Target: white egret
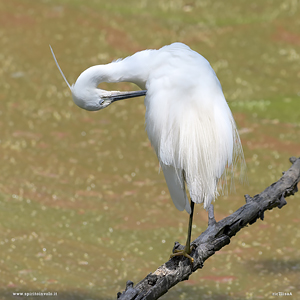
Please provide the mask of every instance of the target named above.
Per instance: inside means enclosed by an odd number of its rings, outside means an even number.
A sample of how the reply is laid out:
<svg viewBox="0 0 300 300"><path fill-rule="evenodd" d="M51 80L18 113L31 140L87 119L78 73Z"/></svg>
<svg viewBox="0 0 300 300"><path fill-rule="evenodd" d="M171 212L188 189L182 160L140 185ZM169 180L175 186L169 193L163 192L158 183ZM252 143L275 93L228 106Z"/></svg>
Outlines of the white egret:
<svg viewBox="0 0 300 300"><path fill-rule="evenodd" d="M224 184L224 177L227 171L233 172L234 167L239 159L243 164L243 153L240 140L234 119L223 94L220 83L213 69L205 58L182 43L174 43L157 50L146 50L138 52L131 56L105 65L98 65L90 67L80 74L74 85L70 86L59 66L51 48L55 62L71 91L74 102L81 108L92 111L99 110L108 106L115 101L145 95L146 118L146 130L150 141L156 153L172 199L177 209L181 211L185 209L190 215L187 240L184 250L178 251L170 256L184 255L192 261L190 243L194 203L203 203L204 209L208 209L211 203L218 195ZM143 91L129 92L107 91L99 89L98 85L103 82L133 82ZM188 201L185 185L189 191L191 202Z"/></svg>

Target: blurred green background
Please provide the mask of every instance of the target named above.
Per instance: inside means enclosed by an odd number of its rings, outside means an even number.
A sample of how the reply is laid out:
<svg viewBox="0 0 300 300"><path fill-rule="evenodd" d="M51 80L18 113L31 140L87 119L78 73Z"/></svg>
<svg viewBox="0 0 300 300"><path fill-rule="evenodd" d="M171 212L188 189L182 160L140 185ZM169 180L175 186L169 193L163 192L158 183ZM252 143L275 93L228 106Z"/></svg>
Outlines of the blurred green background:
<svg viewBox="0 0 300 300"><path fill-rule="evenodd" d="M0 158L0 299L15 299L13 292L58 292L58 299L92 299L96 300L115 299L117 291L122 291L128 279L136 283L168 259L175 240L184 243L189 215L176 210L170 198L162 173L158 173L159 166L144 129L144 109L143 98L115 104L103 111L94 113L81 110L73 104L70 93L55 65L49 49L51 45L68 80L73 83L82 71L94 64L104 64L144 49L156 48L177 41L185 43L208 59L216 72L238 125L248 168L248 184L243 185L236 181L236 193L218 198L215 207L216 219L220 220L244 204L243 194L254 195L278 179L290 165L288 157L300 155L300 4L297 0L274 1L170 0L60 1L0 0ZM265 220L244 229L224 248L206 262L203 269L193 274L188 281L180 283L160 299L277 299L276 292L292 292L292 299L300 299L300 240L299 195L288 198L288 205L281 210L275 209L265 214ZM207 214L199 204L195 210L193 237L198 235L207 227ZM104 89L128 90L135 88L129 83L102 85Z"/></svg>

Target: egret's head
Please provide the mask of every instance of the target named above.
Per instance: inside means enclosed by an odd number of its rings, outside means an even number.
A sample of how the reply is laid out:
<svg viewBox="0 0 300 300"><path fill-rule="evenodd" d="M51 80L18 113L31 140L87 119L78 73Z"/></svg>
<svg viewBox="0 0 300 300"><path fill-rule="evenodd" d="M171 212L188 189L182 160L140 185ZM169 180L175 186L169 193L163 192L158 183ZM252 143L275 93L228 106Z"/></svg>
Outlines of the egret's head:
<svg viewBox="0 0 300 300"><path fill-rule="evenodd" d="M95 111L100 110L107 107L113 102L130 98L138 97L146 95L146 90L138 91L127 92L113 91L108 91L93 87L90 86L86 87L78 88L77 82L71 88L72 95L74 103L81 108L90 111Z"/></svg>
<svg viewBox="0 0 300 300"><path fill-rule="evenodd" d="M55 62L63 78L71 91L74 103L81 108L90 111L95 111L100 110L109 106L112 102L129 98L137 97L146 95L146 91L123 92L115 91L108 91L97 88L101 82L110 82L106 80L107 76L103 70L103 66L93 66L89 68L82 72L76 81L76 83L71 86L70 85L62 71L58 63L54 53L50 45L49 45Z"/></svg>
<svg viewBox="0 0 300 300"><path fill-rule="evenodd" d="M103 90L96 88L80 88L76 87L76 84L71 87L71 90L74 103L81 108L90 111L95 111L100 110L107 107L108 106L112 103L112 99L108 98L104 98L107 97L109 93Z"/></svg>

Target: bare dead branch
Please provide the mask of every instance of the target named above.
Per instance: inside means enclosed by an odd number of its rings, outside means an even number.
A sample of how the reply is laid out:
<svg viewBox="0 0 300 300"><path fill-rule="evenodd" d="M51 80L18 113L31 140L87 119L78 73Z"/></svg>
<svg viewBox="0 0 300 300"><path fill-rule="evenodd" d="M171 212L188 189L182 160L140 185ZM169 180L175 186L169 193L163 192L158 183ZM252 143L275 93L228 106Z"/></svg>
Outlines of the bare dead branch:
<svg viewBox="0 0 300 300"><path fill-rule="evenodd" d="M257 219L264 219L264 211L272 209L276 207L281 208L287 204L285 198L292 195L298 191L297 185L300 180L300 158L291 157L290 161L292 165L277 182L273 183L262 192L252 197L245 195L246 204L229 216L218 222L214 221L212 208L209 212L209 221L208 228L198 237L192 243L194 249L190 255L195 259L192 266L189 260L183 257L174 257L162 265L153 273L148 274L147 276L133 287L132 281L127 281L126 286L126 290L122 293L118 293L118 300L152 300L157 299L167 292L169 289L181 281L188 279L190 275L198 269L203 267L204 262L217 251L230 243L230 238L234 236L240 230L247 225L255 223ZM174 248L183 250L183 246L176 242Z"/></svg>

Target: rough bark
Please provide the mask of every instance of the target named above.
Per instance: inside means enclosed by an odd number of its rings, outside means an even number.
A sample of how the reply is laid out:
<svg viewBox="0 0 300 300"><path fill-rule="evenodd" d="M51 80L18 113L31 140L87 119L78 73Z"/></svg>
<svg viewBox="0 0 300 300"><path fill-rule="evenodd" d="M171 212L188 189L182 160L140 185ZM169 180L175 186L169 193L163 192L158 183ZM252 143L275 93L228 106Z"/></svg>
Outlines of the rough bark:
<svg viewBox="0 0 300 300"><path fill-rule="evenodd" d="M198 269L203 267L204 262L217 251L230 243L230 238L236 235L236 233L246 226L255 223L257 219L263 219L265 210L270 210L276 207L281 208L287 204L285 198L292 195L298 191L297 185L300 180L300 158L291 157L289 161L293 164L288 171L284 172L282 177L276 182L272 184L259 194L252 197L245 195L246 204L229 216L216 223L213 214L212 206L209 211L209 217L208 228L198 237L192 243L194 249L190 255L194 258L194 262L191 266L190 260L183 257L174 257L162 265L153 273L148 274L146 277L134 286L132 281L127 281L125 292L117 294L118 300L152 300L157 299L167 292L168 290L179 282L188 279L190 275ZM184 247L176 242L174 248L181 249Z"/></svg>

